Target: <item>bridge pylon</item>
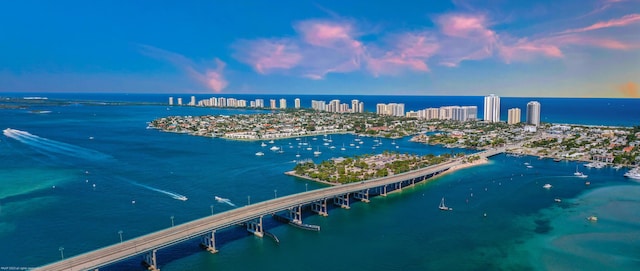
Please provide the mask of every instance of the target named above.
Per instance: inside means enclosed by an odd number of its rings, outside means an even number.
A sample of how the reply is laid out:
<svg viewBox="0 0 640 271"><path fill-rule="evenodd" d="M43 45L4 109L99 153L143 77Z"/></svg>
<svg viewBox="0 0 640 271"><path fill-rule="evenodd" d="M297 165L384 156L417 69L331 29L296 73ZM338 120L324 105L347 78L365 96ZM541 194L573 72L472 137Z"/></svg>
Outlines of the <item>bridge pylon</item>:
<svg viewBox="0 0 640 271"><path fill-rule="evenodd" d="M348 192L347 194L339 195L334 197L334 204L340 206L341 208L350 209L349 194Z"/></svg>
<svg viewBox="0 0 640 271"><path fill-rule="evenodd" d="M326 198L312 203L311 204L311 209L312 211L317 213L320 215L324 216L328 216L327 203L326 204L327 199Z"/></svg>
<svg viewBox="0 0 640 271"><path fill-rule="evenodd" d="M290 221L294 223L301 224L302 222L302 216L301 205L297 205L299 206L295 206L289 209L289 215Z"/></svg>
<svg viewBox="0 0 640 271"><path fill-rule="evenodd" d="M157 265L157 259L156 255L157 249L154 249L145 254L143 262L144 265L146 265L148 270L155 271L160 271L160 270Z"/></svg>
<svg viewBox="0 0 640 271"><path fill-rule="evenodd" d="M363 189L365 190L358 191L354 193L354 198L359 200L363 202L369 203L370 202L369 197L369 189Z"/></svg>
<svg viewBox="0 0 640 271"><path fill-rule="evenodd" d="M213 254L217 253L219 251L216 249L215 240L215 234L216 230L212 230L211 232L206 234L203 236L202 237L202 241L201 245L208 251Z"/></svg>
<svg viewBox="0 0 640 271"><path fill-rule="evenodd" d="M387 195L387 185L382 185L384 186L378 187L379 191L379 194L382 196L386 197Z"/></svg>
<svg viewBox="0 0 640 271"><path fill-rule="evenodd" d="M263 218L261 215L259 218L251 220L246 223L247 231L248 231L259 237L263 237L264 235L263 223Z"/></svg>

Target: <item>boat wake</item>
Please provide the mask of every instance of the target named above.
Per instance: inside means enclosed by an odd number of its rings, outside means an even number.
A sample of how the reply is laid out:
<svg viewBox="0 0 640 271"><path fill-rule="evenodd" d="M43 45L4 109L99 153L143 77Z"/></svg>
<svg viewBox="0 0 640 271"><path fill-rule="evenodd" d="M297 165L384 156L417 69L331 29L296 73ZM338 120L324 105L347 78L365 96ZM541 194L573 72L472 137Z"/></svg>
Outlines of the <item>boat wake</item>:
<svg viewBox="0 0 640 271"><path fill-rule="evenodd" d="M3 130L3 134L7 137L11 138L27 145L48 156L55 154L69 156L87 160L101 160L112 159L112 157L106 154L93 150L45 138L43 138L25 131L8 128Z"/></svg>
<svg viewBox="0 0 640 271"><path fill-rule="evenodd" d="M236 205L232 203L229 199L223 198L216 196L214 196L214 199L220 203L228 204L229 205L233 207L236 207Z"/></svg>
<svg viewBox="0 0 640 271"><path fill-rule="evenodd" d="M131 184L144 188L149 190L158 192L169 196L173 198L178 200L185 201L188 199L186 196L176 193L164 190L141 184L135 182L131 182Z"/></svg>

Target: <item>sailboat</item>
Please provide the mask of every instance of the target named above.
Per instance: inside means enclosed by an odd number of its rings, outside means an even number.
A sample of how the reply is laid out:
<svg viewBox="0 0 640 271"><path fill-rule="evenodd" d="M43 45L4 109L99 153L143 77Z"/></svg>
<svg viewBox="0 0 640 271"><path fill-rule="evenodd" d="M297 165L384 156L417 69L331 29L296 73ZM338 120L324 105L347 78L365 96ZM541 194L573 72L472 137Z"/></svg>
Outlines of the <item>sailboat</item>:
<svg viewBox="0 0 640 271"><path fill-rule="evenodd" d="M454 209L446 206L444 201L444 197L443 197L438 208L441 210L446 211L451 211Z"/></svg>
<svg viewBox="0 0 640 271"><path fill-rule="evenodd" d="M319 151L319 146L316 151L315 151L312 153L316 156L319 156L322 152Z"/></svg>
<svg viewBox="0 0 640 271"><path fill-rule="evenodd" d="M341 148L342 151L345 151L346 149L344 144L343 142L343 146Z"/></svg>

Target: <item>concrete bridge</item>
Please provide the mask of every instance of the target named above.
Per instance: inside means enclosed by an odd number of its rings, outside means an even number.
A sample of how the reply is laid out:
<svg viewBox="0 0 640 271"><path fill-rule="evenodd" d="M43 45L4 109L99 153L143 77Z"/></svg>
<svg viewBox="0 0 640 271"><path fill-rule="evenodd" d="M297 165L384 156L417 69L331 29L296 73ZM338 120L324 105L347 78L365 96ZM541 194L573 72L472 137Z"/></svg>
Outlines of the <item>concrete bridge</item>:
<svg viewBox="0 0 640 271"><path fill-rule="evenodd" d="M263 237L262 216L284 211L288 211L291 223L302 225L301 208L306 205L311 205L311 210L322 215L327 215L327 201L333 199L333 203L344 208L349 208L351 197L368 203L370 195L386 195L388 191L398 190L435 176L463 163L459 158L452 161L405 173L361 182L329 187L282 197L249 205L168 228L119 243L39 267L33 270L94 270L123 260L138 255L144 255L144 261L150 270L158 270L157 266L156 251L163 248L194 238L201 237L203 247L213 253L217 252L215 244L215 232L220 229L245 223L247 230L259 236ZM505 152L505 148L497 148L474 154L485 158Z"/></svg>

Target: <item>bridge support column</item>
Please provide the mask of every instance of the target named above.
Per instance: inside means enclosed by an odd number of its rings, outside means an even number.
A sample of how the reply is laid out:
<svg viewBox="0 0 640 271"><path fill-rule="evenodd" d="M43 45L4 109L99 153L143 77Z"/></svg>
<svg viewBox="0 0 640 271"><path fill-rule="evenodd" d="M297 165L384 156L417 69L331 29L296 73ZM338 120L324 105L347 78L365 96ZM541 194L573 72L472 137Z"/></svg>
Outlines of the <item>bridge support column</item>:
<svg viewBox="0 0 640 271"><path fill-rule="evenodd" d="M155 271L160 271L157 266L157 261L156 254L157 250L155 249L153 250L152 250L146 254L145 254L143 262L147 267L148 270Z"/></svg>
<svg viewBox="0 0 640 271"><path fill-rule="evenodd" d="M361 202L366 202L366 203L370 202L369 197L369 189L365 189L365 190L358 191L354 194L354 198L363 201Z"/></svg>
<svg viewBox="0 0 640 271"><path fill-rule="evenodd" d="M290 221L294 223L300 224L302 223L301 206L299 205L289 209L289 215Z"/></svg>
<svg viewBox="0 0 640 271"><path fill-rule="evenodd" d="M326 199L322 199L322 200L314 202L311 205L311 209L312 211L317 213L320 215L324 216L328 216L327 206L326 202L327 200Z"/></svg>
<svg viewBox="0 0 640 271"><path fill-rule="evenodd" d="M349 193L345 194L336 196L334 199L334 204L340 206L341 208L350 209L349 197Z"/></svg>
<svg viewBox="0 0 640 271"><path fill-rule="evenodd" d="M399 183L394 183L394 185L395 189L393 190L402 190L402 182L397 182Z"/></svg>
<svg viewBox="0 0 640 271"><path fill-rule="evenodd" d="M387 185L385 185L380 187L379 186L380 193L378 193L382 196L385 196L386 198L387 194Z"/></svg>
<svg viewBox="0 0 640 271"><path fill-rule="evenodd" d="M264 235L264 233L262 221L262 216L259 217L259 218L249 221L246 223L247 227L247 231L248 231L259 237L263 237Z"/></svg>
<svg viewBox="0 0 640 271"><path fill-rule="evenodd" d="M219 251L216 249L215 240L215 230L214 230L209 233L203 236L202 238L202 242L201 244L205 249L213 254L217 253Z"/></svg>

